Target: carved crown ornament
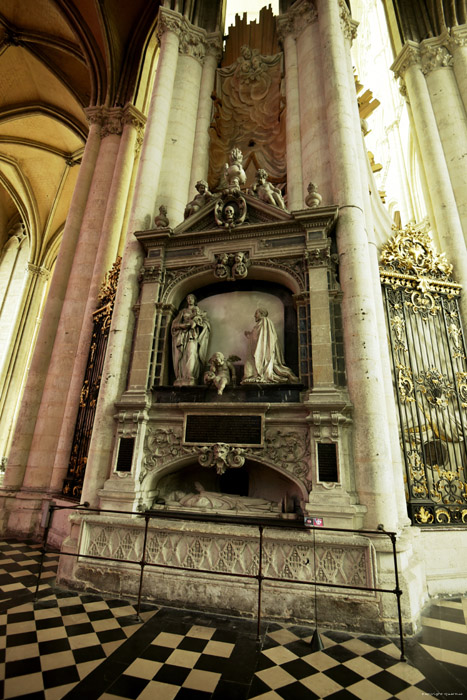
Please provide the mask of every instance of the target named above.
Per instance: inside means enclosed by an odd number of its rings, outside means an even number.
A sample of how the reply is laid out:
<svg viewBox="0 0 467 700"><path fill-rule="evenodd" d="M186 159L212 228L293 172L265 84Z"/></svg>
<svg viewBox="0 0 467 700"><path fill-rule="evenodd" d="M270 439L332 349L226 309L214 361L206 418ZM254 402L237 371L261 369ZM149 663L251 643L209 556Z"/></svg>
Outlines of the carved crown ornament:
<svg viewBox="0 0 467 700"><path fill-rule="evenodd" d="M446 293L452 296L458 296L462 287L451 279L453 266L447 261L444 253L439 254L436 250L431 237L427 231L417 230L411 223L403 230L395 229L396 233L382 248L380 259L380 274L382 282L390 285L394 288L398 286L404 286L410 289L417 289L424 293L428 291L437 291Z"/></svg>

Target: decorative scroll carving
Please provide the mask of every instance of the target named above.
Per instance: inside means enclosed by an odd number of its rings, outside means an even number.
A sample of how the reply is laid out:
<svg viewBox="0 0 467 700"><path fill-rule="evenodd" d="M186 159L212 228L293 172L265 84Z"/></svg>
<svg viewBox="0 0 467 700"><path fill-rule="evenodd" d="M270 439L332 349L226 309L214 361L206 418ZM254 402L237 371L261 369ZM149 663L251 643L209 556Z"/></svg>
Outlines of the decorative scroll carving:
<svg viewBox="0 0 467 700"><path fill-rule="evenodd" d="M204 446L199 448L199 454L198 461L200 465L207 468L214 467L219 475L223 475L228 468L239 468L243 466L245 462L245 448L233 447L225 443L217 443L211 446Z"/></svg>
<svg viewBox="0 0 467 700"><path fill-rule="evenodd" d="M251 263L248 256L248 252L242 252L240 251L236 253L224 253L216 254L216 261L213 266L214 272L214 276L219 279L226 281L233 281L236 279L243 279L247 277L248 273L248 269Z"/></svg>
<svg viewBox="0 0 467 700"><path fill-rule="evenodd" d="M307 431L293 430L287 431L281 430L267 429L265 436L265 446L261 450L253 449L247 451L253 453L255 457L279 467L285 471L292 474L306 485L307 489L311 490L312 483L308 478L310 463L310 449Z"/></svg>
<svg viewBox="0 0 467 700"><path fill-rule="evenodd" d="M156 428L148 427L144 443L142 466L140 476L140 482L143 482L147 474L161 469L171 462L178 459L183 455L196 453L195 447L187 447L182 445L182 433L180 428Z"/></svg>

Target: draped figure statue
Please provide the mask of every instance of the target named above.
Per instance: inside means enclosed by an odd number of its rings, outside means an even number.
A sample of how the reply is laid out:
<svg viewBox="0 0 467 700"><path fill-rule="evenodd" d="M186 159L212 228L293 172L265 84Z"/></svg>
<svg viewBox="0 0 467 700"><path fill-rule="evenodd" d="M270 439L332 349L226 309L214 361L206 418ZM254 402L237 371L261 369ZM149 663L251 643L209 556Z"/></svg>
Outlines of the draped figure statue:
<svg viewBox="0 0 467 700"><path fill-rule="evenodd" d="M198 384L198 379L206 361L209 340L211 328L206 314L197 306L195 295L189 294L186 299L186 306L180 310L171 327L172 337L173 362L176 379L173 385L180 386L190 386Z"/></svg>
<svg viewBox="0 0 467 700"><path fill-rule="evenodd" d="M267 310L259 307L255 312L255 325L251 331L244 331L245 336L248 340L248 346L242 383L298 383L298 379L289 368L285 365L277 334L273 322L269 319Z"/></svg>

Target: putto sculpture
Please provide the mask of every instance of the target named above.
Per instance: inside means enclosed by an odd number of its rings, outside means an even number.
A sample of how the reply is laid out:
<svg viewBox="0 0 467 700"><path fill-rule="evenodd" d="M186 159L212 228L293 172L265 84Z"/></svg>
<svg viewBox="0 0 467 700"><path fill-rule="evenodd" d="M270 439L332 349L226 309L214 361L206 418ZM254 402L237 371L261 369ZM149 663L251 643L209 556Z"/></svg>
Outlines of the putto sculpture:
<svg viewBox="0 0 467 700"><path fill-rule="evenodd" d="M176 386L192 386L197 384L201 372L205 364L211 328L207 314L196 305L196 297L190 293L186 298L186 306L180 310L171 327L172 337L173 363L176 378L174 384Z"/></svg>
<svg viewBox="0 0 467 700"><path fill-rule="evenodd" d="M213 196L208 187L208 183L204 180L200 180L196 183L195 188L198 193L191 201L187 203L184 213L184 219L185 219L197 212L200 209L208 202L212 199Z"/></svg>
<svg viewBox="0 0 467 700"><path fill-rule="evenodd" d="M207 370L204 374L204 383L209 386L214 386L217 390L217 394L221 396L227 385L236 385L236 376L235 369L233 362L240 360L240 356L232 355L226 358L222 352L215 352L209 360L209 365Z"/></svg>
<svg viewBox="0 0 467 700"><path fill-rule="evenodd" d="M246 181L246 175L243 166L243 155L240 149L234 147L229 154L229 162L224 165L224 174L226 183L228 188L239 191L241 186L245 185Z"/></svg>
<svg viewBox="0 0 467 700"><path fill-rule="evenodd" d="M255 182L251 188L250 193L266 203L274 205L283 210L286 210L285 203L281 193L280 189L268 181L268 172L262 168L257 170Z"/></svg>
<svg viewBox="0 0 467 700"><path fill-rule="evenodd" d="M298 379L290 369L285 365L276 330L273 323L268 316L268 310L259 307L255 312L255 325L251 331L246 330L244 334L248 341L247 354L244 369L244 376L241 383L298 383Z"/></svg>

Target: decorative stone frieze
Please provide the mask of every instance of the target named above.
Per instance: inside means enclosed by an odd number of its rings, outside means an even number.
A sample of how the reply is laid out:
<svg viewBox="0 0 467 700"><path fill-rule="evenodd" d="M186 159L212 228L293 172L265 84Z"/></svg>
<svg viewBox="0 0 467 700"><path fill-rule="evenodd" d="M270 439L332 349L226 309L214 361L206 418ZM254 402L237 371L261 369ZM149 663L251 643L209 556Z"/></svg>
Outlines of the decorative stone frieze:
<svg viewBox="0 0 467 700"><path fill-rule="evenodd" d="M240 447L233 447L225 443L217 443L215 444L198 448L199 452L198 461L201 466L208 468L212 467L216 469L217 474L221 475L225 473L228 468L239 468L243 466L245 462L245 449Z"/></svg>
<svg viewBox="0 0 467 700"><path fill-rule="evenodd" d="M277 17L276 23L278 35L282 43L288 35L292 35L296 39L306 27L318 19L318 13L313 0L301 0L303 2L295 3L291 9L286 13Z"/></svg>

